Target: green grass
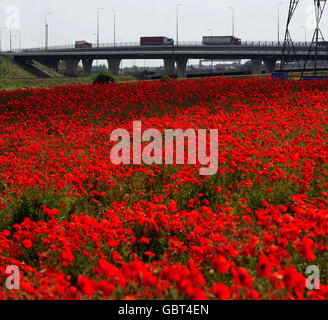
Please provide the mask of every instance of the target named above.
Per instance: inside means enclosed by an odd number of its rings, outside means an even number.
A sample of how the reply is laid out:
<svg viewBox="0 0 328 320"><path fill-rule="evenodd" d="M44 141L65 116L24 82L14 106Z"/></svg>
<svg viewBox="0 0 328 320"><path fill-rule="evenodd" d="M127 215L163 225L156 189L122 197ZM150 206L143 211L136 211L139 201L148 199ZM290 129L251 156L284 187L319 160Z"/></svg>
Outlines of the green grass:
<svg viewBox="0 0 328 320"><path fill-rule="evenodd" d="M25 70L8 58L3 56L0 56L0 78L3 79L3 78L8 79L21 79L26 78L33 79L37 78L34 75L29 72Z"/></svg>
<svg viewBox="0 0 328 320"><path fill-rule="evenodd" d="M93 76L89 77L68 78L64 77L54 78L42 79L38 78L30 79L0 79L0 88L6 90L12 90L22 88L30 87L28 88L46 87L66 85L70 85L74 83L87 84L85 85L92 84L94 77ZM132 81L136 81L135 77L129 76L120 76L115 78L119 82Z"/></svg>
<svg viewBox="0 0 328 320"><path fill-rule="evenodd" d="M27 88L47 87L59 85L69 85L73 83L91 84L92 82L92 78L90 77L85 77L81 78L54 78L42 79L38 78L32 79L0 79L0 88L3 89L8 90L12 90L20 88L24 88L29 87Z"/></svg>
<svg viewBox="0 0 328 320"><path fill-rule="evenodd" d="M42 71L48 74L52 77L59 78L59 77L63 77L64 76L54 70L34 60L33 61L33 65Z"/></svg>

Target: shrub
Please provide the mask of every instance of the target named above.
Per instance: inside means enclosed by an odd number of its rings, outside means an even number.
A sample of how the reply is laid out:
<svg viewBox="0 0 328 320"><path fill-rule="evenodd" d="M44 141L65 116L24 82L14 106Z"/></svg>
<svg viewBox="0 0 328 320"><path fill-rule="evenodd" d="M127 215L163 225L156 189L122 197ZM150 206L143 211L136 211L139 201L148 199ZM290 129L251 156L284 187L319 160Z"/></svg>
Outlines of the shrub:
<svg viewBox="0 0 328 320"><path fill-rule="evenodd" d="M173 78L167 75L163 75L161 79L161 81L172 81L173 79Z"/></svg>
<svg viewBox="0 0 328 320"><path fill-rule="evenodd" d="M95 78L93 82L93 84L107 84L115 82L115 77L112 75L108 73L99 73Z"/></svg>

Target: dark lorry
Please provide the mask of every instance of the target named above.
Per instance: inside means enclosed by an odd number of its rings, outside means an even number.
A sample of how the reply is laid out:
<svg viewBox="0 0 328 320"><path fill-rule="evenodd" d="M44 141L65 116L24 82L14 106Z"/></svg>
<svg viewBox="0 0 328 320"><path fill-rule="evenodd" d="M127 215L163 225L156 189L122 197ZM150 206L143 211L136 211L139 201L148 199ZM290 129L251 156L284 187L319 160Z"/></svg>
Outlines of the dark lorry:
<svg viewBox="0 0 328 320"><path fill-rule="evenodd" d="M161 36L157 37L141 37L140 40L140 45L143 46L167 46L171 45L172 46L174 45L174 41L173 39Z"/></svg>

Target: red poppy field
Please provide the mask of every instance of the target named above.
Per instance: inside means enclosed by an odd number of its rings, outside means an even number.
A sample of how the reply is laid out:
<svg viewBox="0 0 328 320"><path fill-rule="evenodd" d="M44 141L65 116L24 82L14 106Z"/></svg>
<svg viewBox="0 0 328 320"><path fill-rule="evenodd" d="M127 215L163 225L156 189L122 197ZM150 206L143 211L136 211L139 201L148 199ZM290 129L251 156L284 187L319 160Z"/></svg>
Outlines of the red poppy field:
<svg viewBox="0 0 328 320"><path fill-rule="evenodd" d="M328 108L327 81L292 82L267 79L216 79L129 83L94 86L79 85L46 89L25 89L0 93L0 268L0 299L328 299L328 261ZM218 129L219 135L218 173L211 176L199 176L199 165L113 165L109 159L110 150L113 145L109 138L113 129L122 128L132 131L132 120L142 121L143 129L189 128ZM9 290L4 286L8 264L18 266L20 271L20 290ZM312 264L320 269L320 289L310 291L306 286L306 268Z"/></svg>

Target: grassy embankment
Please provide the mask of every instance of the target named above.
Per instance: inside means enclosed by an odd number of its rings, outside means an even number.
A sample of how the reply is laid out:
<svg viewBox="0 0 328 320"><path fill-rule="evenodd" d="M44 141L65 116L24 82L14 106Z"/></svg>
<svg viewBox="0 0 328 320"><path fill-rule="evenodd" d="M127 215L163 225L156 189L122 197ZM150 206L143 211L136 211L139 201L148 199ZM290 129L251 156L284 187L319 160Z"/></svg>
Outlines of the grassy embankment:
<svg viewBox="0 0 328 320"><path fill-rule="evenodd" d="M50 74L53 78L44 79L38 78L34 75L21 67L9 59L3 56L0 56L0 89L8 90L12 90L20 88L26 88L47 87L74 84L72 83L90 84L93 82L94 76L86 77L81 77L73 78L65 77L51 69L37 62L33 63L41 70ZM120 76L116 77L117 81L131 81L136 80L133 76Z"/></svg>

